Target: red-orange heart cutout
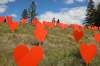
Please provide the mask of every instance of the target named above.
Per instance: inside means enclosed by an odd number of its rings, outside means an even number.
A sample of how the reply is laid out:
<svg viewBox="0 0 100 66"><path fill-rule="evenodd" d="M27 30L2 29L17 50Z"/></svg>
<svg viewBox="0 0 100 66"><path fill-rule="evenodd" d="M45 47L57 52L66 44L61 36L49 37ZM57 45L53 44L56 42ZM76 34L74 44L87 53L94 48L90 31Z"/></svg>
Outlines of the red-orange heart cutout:
<svg viewBox="0 0 100 66"><path fill-rule="evenodd" d="M82 57L86 64L89 64L91 61L96 55L97 50L95 45L93 44L87 45L86 43L82 43L80 46L80 53Z"/></svg>
<svg viewBox="0 0 100 66"><path fill-rule="evenodd" d="M14 51L13 55L16 62L18 66L38 66L41 61L43 58L44 51L42 47L40 46L33 46L30 51L29 48L28 48L24 45L19 45L21 46L17 46L14 50Z"/></svg>
<svg viewBox="0 0 100 66"><path fill-rule="evenodd" d="M8 24L12 22L12 16L6 16L6 20Z"/></svg>
<svg viewBox="0 0 100 66"><path fill-rule="evenodd" d="M74 30L73 33L73 35L76 41L79 41L83 36L83 32L78 30Z"/></svg>
<svg viewBox="0 0 100 66"><path fill-rule="evenodd" d="M0 22L4 22L5 18L5 17L0 16Z"/></svg>
<svg viewBox="0 0 100 66"><path fill-rule="evenodd" d="M37 28L34 30L34 34L36 38L40 43L43 42L48 32L47 31L47 30L39 28Z"/></svg>
<svg viewBox="0 0 100 66"><path fill-rule="evenodd" d="M11 32L13 32L19 27L19 23L14 21L12 22L11 22L8 24L10 28Z"/></svg>
<svg viewBox="0 0 100 66"><path fill-rule="evenodd" d="M58 26L62 29L65 29L69 26L67 24L59 23L56 25Z"/></svg>
<svg viewBox="0 0 100 66"><path fill-rule="evenodd" d="M95 37L96 42L100 42L100 34L94 34L94 39Z"/></svg>
<svg viewBox="0 0 100 66"><path fill-rule="evenodd" d="M26 24L28 20L26 18L23 18L22 17L21 22L24 26Z"/></svg>

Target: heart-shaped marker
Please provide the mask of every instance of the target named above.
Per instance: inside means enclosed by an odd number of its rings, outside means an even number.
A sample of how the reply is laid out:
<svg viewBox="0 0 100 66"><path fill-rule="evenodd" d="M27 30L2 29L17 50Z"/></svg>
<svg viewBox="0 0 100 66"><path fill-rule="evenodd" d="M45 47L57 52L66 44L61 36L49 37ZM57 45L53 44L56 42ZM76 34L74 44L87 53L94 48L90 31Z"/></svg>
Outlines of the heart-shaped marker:
<svg viewBox="0 0 100 66"><path fill-rule="evenodd" d="M42 47L40 46L34 46L30 49L25 46L27 45L22 45L18 46L14 49L13 56L15 60L15 62L16 62L18 66L38 66L41 61L43 58L44 51Z"/></svg>
<svg viewBox="0 0 100 66"><path fill-rule="evenodd" d="M97 41L95 42L100 42L100 34L94 34L94 39Z"/></svg>
<svg viewBox="0 0 100 66"><path fill-rule="evenodd" d="M80 53L82 57L86 64L89 64L91 61L96 55L97 50L95 45L93 44L87 45L86 43L82 43L80 46Z"/></svg>
<svg viewBox="0 0 100 66"><path fill-rule="evenodd" d="M32 25L35 25L40 22L39 21L37 18L33 18L35 19L32 19Z"/></svg>
<svg viewBox="0 0 100 66"><path fill-rule="evenodd" d="M56 25L58 26L62 29L65 29L69 26L67 24L59 23Z"/></svg>
<svg viewBox="0 0 100 66"><path fill-rule="evenodd" d="M45 29L45 24L41 23L38 22L35 26L35 29L39 29L37 28L41 29Z"/></svg>
<svg viewBox="0 0 100 66"><path fill-rule="evenodd" d="M73 33L73 35L76 41L79 41L83 36L83 32L78 30L74 30Z"/></svg>
<svg viewBox="0 0 100 66"><path fill-rule="evenodd" d="M77 24L71 24L70 27L74 30L82 30L82 26L81 26Z"/></svg>
<svg viewBox="0 0 100 66"><path fill-rule="evenodd" d="M6 20L8 24L12 22L12 16L6 16Z"/></svg>
<svg viewBox="0 0 100 66"><path fill-rule="evenodd" d="M39 28L37 28L34 30L34 34L36 38L40 43L43 42L48 32L47 31L47 30Z"/></svg>
<svg viewBox="0 0 100 66"><path fill-rule="evenodd" d="M19 23L14 21L9 23L8 24L10 28L11 32L13 32L19 27Z"/></svg>
<svg viewBox="0 0 100 66"><path fill-rule="evenodd" d="M0 23L3 22L4 22L5 18L5 17L0 16Z"/></svg>
<svg viewBox="0 0 100 66"><path fill-rule="evenodd" d="M14 51L13 55L16 62L18 64L21 59L25 56L26 56L29 51L29 49L23 44L24 45L17 46L14 50Z"/></svg>
<svg viewBox="0 0 100 66"><path fill-rule="evenodd" d="M94 31L98 30L98 27L94 26L92 28L93 32Z"/></svg>
<svg viewBox="0 0 100 66"><path fill-rule="evenodd" d="M45 22L44 25L45 25L50 29L52 29L54 26L55 25L51 22Z"/></svg>
<svg viewBox="0 0 100 66"><path fill-rule="evenodd" d="M26 18L23 18L22 17L21 22L24 26L27 22L27 19Z"/></svg>

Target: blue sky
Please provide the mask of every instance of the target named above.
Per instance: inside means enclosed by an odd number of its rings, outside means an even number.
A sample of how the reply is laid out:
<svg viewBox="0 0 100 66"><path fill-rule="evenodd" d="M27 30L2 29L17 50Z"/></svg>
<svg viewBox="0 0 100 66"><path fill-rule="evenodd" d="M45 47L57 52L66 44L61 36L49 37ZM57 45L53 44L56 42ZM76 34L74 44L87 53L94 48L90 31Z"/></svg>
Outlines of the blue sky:
<svg viewBox="0 0 100 66"><path fill-rule="evenodd" d="M66 2L63 0L55 0L57 1L53 0L35 0L37 4L37 9L38 13L43 13L47 11L51 11L55 12L59 11L63 8L72 8L82 6L86 6L87 5L86 2L87 4L86 0L82 1L84 2L79 2L77 1L71 4L64 3Z"/></svg>
<svg viewBox="0 0 100 66"><path fill-rule="evenodd" d="M75 10L77 12L76 10L81 11L77 9L85 9L87 5L87 0L34 0L35 1L37 6L37 10L36 11L38 15L37 15L40 19L41 20L45 20L44 16L45 18L48 14L49 12L49 16L50 14L51 12L52 16L52 17L51 16L50 17L51 18L53 18L53 13L54 15L62 16L60 15L64 12L66 12L65 14L70 15L70 14L67 14L67 12L69 13L72 11L73 11L71 14L72 17L73 16L72 13L74 13L74 11L73 10ZM28 8L30 5L32 1L32 0L0 0L0 16L3 16L12 15L15 20L19 20L21 18L21 14L24 8ZM66 19L70 18L68 16L67 15ZM79 12L80 16L81 16L81 15ZM50 19L49 18L48 16L49 21ZM61 20L64 21L66 20ZM73 15L75 16L77 15ZM78 16L79 18L79 15ZM54 16L55 17L57 16ZM79 19L75 18L78 19L76 21Z"/></svg>

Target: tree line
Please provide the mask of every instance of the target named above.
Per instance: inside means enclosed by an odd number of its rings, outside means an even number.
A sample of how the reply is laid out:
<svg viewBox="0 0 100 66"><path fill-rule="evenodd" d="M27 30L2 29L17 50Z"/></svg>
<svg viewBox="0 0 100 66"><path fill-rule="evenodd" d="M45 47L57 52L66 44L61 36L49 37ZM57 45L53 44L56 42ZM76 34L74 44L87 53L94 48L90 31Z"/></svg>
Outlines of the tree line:
<svg viewBox="0 0 100 66"><path fill-rule="evenodd" d="M95 26L99 27L100 25L100 4L99 4L95 7L94 1L92 0L88 0L88 4L86 12L87 12L85 20L83 24L86 26Z"/></svg>
<svg viewBox="0 0 100 66"><path fill-rule="evenodd" d="M36 11L36 5L34 1L32 1L31 6L30 4L29 8L25 8L22 12L22 16L21 14L22 17L21 18L29 19L29 22L32 22L32 19L35 18L36 14L37 16Z"/></svg>
<svg viewBox="0 0 100 66"><path fill-rule="evenodd" d="M83 25L88 26L100 26L100 4L99 4L95 7L94 1L92 0L88 0L88 3L86 12L87 12L85 20L83 24ZM28 21L31 22L34 17L35 19L36 14L37 16L36 11L36 5L34 1L33 0L29 8L24 9L22 13L22 18L26 18L30 20Z"/></svg>

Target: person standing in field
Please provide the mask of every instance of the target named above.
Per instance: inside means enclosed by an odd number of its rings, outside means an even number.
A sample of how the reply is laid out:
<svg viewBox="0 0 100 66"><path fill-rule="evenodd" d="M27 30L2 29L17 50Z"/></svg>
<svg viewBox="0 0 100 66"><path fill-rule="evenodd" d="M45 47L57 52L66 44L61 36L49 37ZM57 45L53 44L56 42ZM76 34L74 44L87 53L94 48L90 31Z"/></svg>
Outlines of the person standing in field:
<svg viewBox="0 0 100 66"><path fill-rule="evenodd" d="M60 21L58 18L57 23L57 24L61 22Z"/></svg>
<svg viewBox="0 0 100 66"><path fill-rule="evenodd" d="M55 26L56 22L55 17L54 19L53 17L52 22Z"/></svg>

